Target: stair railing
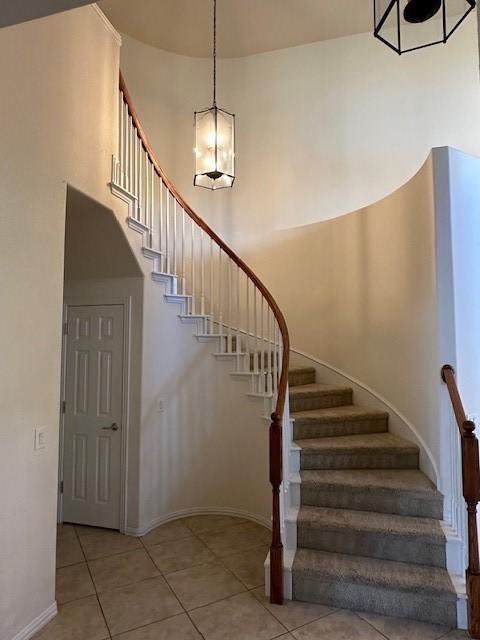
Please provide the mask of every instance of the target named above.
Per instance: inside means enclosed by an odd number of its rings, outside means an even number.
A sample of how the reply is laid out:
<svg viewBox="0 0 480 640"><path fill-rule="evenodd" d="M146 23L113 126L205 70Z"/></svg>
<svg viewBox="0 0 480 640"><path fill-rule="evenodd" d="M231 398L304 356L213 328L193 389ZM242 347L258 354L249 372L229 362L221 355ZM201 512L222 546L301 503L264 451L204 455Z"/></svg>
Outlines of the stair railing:
<svg viewBox="0 0 480 640"><path fill-rule="evenodd" d="M480 500L480 473L478 440L475 434L475 423L467 418L459 392L455 377L455 372L452 366L447 364L442 367L441 376L448 389L461 440L462 472L463 495L467 505L468 523L468 566L466 572L466 580L468 604L468 616L469 632L472 638L480 639L480 568L477 523L477 505Z"/></svg>
<svg viewBox="0 0 480 640"><path fill-rule="evenodd" d="M156 260L157 270L152 274L155 280L167 279L173 283L171 297L185 303L185 317L197 319L203 325L203 333L198 338L218 338L220 354L234 359L236 374L252 379L250 395L264 399L264 406L270 416L269 443L270 482L272 486L272 537L270 549L270 595L272 603L283 604L283 548L281 532L281 490L283 470L282 433L286 409L289 357L289 335L284 317L271 294L255 274L191 208L162 169L141 125L122 74L119 76L119 126L118 155L113 158L112 175L112 188L134 206L128 220L129 225L144 233L146 240L145 255Z"/></svg>

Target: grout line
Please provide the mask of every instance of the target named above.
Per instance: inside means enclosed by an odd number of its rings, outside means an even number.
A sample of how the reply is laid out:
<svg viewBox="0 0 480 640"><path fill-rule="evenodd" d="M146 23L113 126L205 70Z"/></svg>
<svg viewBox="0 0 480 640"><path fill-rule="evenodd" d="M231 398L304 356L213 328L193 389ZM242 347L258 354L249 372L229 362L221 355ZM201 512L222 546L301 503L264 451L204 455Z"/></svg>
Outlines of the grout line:
<svg viewBox="0 0 480 640"><path fill-rule="evenodd" d="M84 550L78 533L75 526L74 528L75 534L80 547L82 553L85 559L85 563L95 592L95 596L107 629L109 639L111 640L112 636L102 605L100 601L99 596L95 582L87 560L86 555Z"/></svg>

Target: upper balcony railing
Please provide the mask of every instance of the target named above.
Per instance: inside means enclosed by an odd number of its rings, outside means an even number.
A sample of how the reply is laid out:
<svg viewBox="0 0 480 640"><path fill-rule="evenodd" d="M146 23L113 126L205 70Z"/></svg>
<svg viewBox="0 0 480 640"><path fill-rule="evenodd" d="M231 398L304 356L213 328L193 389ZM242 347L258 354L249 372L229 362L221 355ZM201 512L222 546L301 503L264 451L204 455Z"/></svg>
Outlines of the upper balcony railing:
<svg viewBox="0 0 480 640"><path fill-rule="evenodd" d="M112 181L134 204L130 224L145 233L146 239L145 253L157 260L159 278L169 275L175 284L173 295L184 299L189 316L204 320L205 337L218 337L221 351L235 360L236 373L249 377L252 381L251 395L263 398L271 416L270 435L270 479L273 494L272 517L272 538L270 550L270 590L272 603L283 604L283 548L281 536L281 514L280 489L282 482L282 429L287 398L289 353L289 336L285 320L275 300L262 282L245 263L191 208L162 169L141 125L124 80L120 73L119 96L119 133L118 154L113 162Z"/></svg>

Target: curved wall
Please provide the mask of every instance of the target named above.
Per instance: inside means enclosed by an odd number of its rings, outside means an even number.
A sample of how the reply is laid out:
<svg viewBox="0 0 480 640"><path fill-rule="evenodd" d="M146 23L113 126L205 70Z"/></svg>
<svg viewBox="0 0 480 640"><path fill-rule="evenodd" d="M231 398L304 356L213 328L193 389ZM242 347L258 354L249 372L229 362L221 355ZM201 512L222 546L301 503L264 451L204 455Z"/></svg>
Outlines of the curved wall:
<svg viewBox="0 0 480 640"><path fill-rule="evenodd" d="M248 244L261 250L262 238L275 229L291 228L335 217L362 208L396 190L412 177L433 147L448 145L473 154L480 154L478 55L476 24L473 14L446 46L438 46L399 57L367 33L248 57L219 61L218 96L220 105L237 113L237 180L233 190L213 194L192 187L193 112L211 103L211 61L166 53L124 36L121 57L122 68L142 120L162 163L183 194L216 229L240 250Z"/></svg>

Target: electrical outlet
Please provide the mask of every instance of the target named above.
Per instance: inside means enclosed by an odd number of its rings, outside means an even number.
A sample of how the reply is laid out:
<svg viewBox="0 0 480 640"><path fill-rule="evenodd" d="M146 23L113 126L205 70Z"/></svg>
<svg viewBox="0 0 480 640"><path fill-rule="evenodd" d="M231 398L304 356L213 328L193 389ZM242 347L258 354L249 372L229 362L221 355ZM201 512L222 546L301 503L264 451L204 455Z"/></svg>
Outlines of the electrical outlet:
<svg viewBox="0 0 480 640"><path fill-rule="evenodd" d="M157 403L157 412L159 413L163 413L165 409L165 402L163 398L161 399L159 399Z"/></svg>
<svg viewBox="0 0 480 640"><path fill-rule="evenodd" d="M43 427L37 427L34 431L34 450L38 450L46 448L47 434L46 429Z"/></svg>

